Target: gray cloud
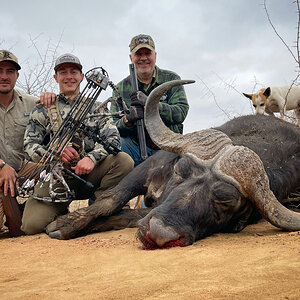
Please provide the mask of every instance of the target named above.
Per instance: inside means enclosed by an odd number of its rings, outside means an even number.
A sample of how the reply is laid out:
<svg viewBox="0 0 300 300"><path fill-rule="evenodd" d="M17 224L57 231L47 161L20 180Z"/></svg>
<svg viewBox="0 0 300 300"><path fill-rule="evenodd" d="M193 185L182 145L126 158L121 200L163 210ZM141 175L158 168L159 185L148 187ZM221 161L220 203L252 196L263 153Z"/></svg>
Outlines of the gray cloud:
<svg viewBox="0 0 300 300"><path fill-rule="evenodd" d="M37 54L30 40L35 38L39 48L43 51L51 39L51 47L55 47L61 38L58 54L71 51L79 56L86 70L96 66L103 66L108 72L115 84L128 74L129 55L129 42L132 36L141 33L150 33L155 40L158 54L157 63L161 68L173 70L185 79L196 79L196 84L187 86L186 90L191 108L185 124L185 133L218 125L232 117L253 112L249 101L241 95L241 92L248 92L266 85L289 85L296 76L296 64L290 54L271 28L263 7L263 0L188 0L184 1L174 0L157 0L97 1L93 0L86 2L75 0L64 0L40 1L28 0L17 2L18 9L13 10L8 2L2 4L0 14L1 33L0 38L1 47L13 50L22 63L29 62L33 64L36 59ZM267 5L270 16L278 31L290 47L295 46L297 18L295 3L291 0L268 0ZM102 97L109 96L110 91L106 91ZM21 71L26 72L25 66Z"/></svg>

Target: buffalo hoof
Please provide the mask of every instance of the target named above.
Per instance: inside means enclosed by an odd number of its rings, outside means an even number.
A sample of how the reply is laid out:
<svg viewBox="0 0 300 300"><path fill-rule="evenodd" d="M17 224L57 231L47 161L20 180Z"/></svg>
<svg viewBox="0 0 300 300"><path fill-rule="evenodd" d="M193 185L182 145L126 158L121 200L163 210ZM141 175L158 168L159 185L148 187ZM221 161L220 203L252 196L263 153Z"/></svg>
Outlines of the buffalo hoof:
<svg viewBox="0 0 300 300"><path fill-rule="evenodd" d="M62 240L63 239L67 239L65 238L64 238L60 230L56 230L57 228L57 222L55 221L51 222L46 228L46 233L52 238L58 239Z"/></svg>
<svg viewBox="0 0 300 300"><path fill-rule="evenodd" d="M69 215L60 216L54 221L49 224L46 228L46 233L52 238L63 240L69 239L75 236L80 229L76 223L73 219L71 214L67 214Z"/></svg>
<svg viewBox="0 0 300 300"><path fill-rule="evenodd" d="M51 232L47 234L52 238L56 239L63 240L63 238L60 231L54 231L56 232Z"/></svg>
<svg viewBox="0 0 300 300"><path fill-rule="evenodd" d="M64 239L69 239L75 237L77 233L86 228L93 219L93 214L91 211L92 206L96 206L94 204L89 207L85 207L72 212L65 215L60 216L46 227L46 233L52 238L61 239L66 240Z"/></svg>

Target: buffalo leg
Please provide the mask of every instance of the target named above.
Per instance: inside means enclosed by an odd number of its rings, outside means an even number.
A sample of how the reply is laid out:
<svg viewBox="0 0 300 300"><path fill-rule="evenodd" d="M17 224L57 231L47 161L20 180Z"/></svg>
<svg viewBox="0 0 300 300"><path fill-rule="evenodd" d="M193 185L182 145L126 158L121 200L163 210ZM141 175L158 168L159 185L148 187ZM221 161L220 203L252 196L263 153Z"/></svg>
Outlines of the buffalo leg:
<svg viewBox="0 0 300 300"><path fill-rule="evenodd" d="M151 210L151 208L144 208L140 209L134 209L136 210L128 209L124 209L119 213L111 216L103 217L99 217L81 232L81 234L96 232L102 232L112 230L118 230L128 228L133 228L138 227L138 221L145 217Z"/></svg>
<svg viewBox="0 0 300 300"><path fill-rule="evenodd" d="M119 184L112 189L103 193L100 198L97 198L95 202L91 206L82 208L66 215L60 216L46 227L46 232L51 238L62 239L68 239L74 237L79 231L83 231L86 227L99 217L110 216L120 212L123 206L131 199L139 195L143 195L146 191L145 185L147 169L149 168L147 166L150 162L151 158L150 158L138 166L125 177L121 180Z"/></svg>

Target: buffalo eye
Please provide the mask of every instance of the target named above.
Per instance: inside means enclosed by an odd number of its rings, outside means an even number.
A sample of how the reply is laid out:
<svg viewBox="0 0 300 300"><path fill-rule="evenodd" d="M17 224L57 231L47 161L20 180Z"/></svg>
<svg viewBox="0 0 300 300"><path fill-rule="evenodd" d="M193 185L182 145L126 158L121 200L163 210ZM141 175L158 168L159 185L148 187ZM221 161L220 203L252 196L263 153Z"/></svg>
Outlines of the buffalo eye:
<svg viewBox="0 0 300 300"><path fill-rule="evenodd" d="M175 164L174 169L174 175L176 180L180 180L189 178L191 174L191 170L192 168L191 164L191 160L187 158L182 158Z"/></svg>
<svg viewBox="0 0 300 300"><path fill-rule="evenodd" d="M228 183L224 182L217 182L213 187L213 194L216 202L223 205L230 206L235 206L240 197L240 193L239 192L234 186Z"/></svg>
<svg viewBox="0 0 300 300"><path fill-rule="evenodd" d="M174 179L178 182L182 181L183 180L188 178L190 173L189 170L184 170L186 169L181 168L177 165L175 165L174 168Z"/></svg>

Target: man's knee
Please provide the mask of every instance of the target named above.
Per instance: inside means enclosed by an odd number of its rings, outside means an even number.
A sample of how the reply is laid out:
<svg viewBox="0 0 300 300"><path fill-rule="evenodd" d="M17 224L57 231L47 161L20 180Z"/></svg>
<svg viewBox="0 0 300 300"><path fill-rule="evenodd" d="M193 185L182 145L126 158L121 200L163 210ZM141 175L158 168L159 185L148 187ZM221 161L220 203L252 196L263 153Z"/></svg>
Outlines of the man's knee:
<svg viewBox="0 0 300 300"><path fill-rule="evenodd" d="M117 163L123 171L123 173L124 173L128 174L134 167L134 162L132 158L127 153L123 152L119 152L115 157L117 161Z"/></svg>
<svg viewBox="0 0 300 300"><path fill-rule="evenodd" d="M38 218L32 218L28 219L24 218L22 219L22 223L21 230L27 235L32 235L36 234L41 233L43 232L47 224L44 223L46 222L40 222L43 221Z"/></svg>
<svg viewBox="0 0 300 300"><path fill-rule="evenodd" d="M46 226L54 219L52 214L46 215L46 213L42 211L42 213L38 213L31 210L26 210L26 206L25 208L22 220L21 230L27 235L32 235L42 233L45 229Z"/></svg>
<svg viewBox="0 0 300 300"><path fill-rule="evenodd" d="M37 200L30 197L26 202L26 203L23 215L22 222L21 230L27 235L31 235L40 233L44 232L46 226L50 223L59 215L66 213L68 205L67 203L50 203L42 201Z"/></svg>

